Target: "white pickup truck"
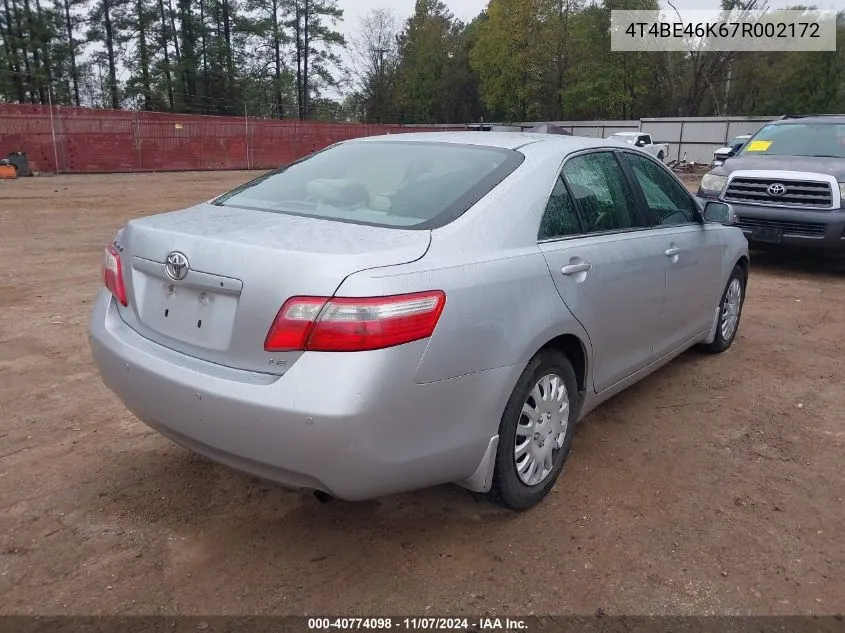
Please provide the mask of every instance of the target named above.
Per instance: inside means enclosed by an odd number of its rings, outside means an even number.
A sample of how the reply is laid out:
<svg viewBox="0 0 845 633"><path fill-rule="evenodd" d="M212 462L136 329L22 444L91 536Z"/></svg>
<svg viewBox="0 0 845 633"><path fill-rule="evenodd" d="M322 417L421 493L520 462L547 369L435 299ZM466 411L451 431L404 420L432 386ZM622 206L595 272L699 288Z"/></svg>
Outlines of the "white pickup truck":
<svg viewBox="0 0 845 633"><path fill-rule="evenodd" d="M668 155L668 144L663 143L653 144L650 134L638 132L619 132L607 137L608 140L615 140L625 142L640 148L651 154L663 162Z"/></svg>
<svg viewBox="0 0 845 633"><path fill-rule="evenodd" d="M735 137L728 142L726 146L718 149L714 152L714 157L710 167L721 166L727 159L736 155L739 151L751 137L751 135L741 135Z"/></svg>

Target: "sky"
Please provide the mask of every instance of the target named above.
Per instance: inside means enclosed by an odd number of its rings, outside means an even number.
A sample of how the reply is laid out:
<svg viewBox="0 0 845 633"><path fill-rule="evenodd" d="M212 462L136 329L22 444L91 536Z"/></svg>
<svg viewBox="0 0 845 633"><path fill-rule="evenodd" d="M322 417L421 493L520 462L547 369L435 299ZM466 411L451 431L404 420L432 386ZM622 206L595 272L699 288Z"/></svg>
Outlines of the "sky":
<svg viewBox="0 0 845 633"><path fill-rule="evenodd" d="M338 25L342 33L349 39L355 36L359 29L361 18L374 9L389 8L400 23L413 13L415 0L338 0L338 6L345 11L343 23ZM487 0L445 0L448 7L458 19L468 22L480 13L487 6Z"/></svg>

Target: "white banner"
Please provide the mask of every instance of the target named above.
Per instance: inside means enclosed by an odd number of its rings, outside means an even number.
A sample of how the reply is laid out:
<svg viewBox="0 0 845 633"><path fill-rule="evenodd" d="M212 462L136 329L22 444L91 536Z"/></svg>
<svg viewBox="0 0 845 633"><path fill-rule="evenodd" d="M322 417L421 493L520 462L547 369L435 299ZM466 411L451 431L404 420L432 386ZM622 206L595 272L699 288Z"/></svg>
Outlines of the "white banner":
<svg viewBox="0 0 845 633"><path fill-rule="evenodd" d="M836 12L831 10L720 11L706 10L684 10L676 12L670 8L658 11L630 10L611 10L611 51L645 51L836 51Z"/></svg>

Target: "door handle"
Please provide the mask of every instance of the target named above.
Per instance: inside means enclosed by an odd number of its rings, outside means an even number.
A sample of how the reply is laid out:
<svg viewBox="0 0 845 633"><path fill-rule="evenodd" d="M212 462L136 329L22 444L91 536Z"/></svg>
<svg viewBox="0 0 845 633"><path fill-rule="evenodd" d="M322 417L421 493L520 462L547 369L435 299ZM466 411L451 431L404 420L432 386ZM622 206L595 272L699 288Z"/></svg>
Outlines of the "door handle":
<svg viewBox="0 0 845 633"><path fill-rule="evenodd" d="M573 275L582 272L587 272L592 269L592 265L589 263L582 263L578 264L574 264L565 266L561 268L561 273L565 275Z"/></svg>
<svg viewBox="0 0 845 633"><path fill-rule="evenodd" d="M676 247L671 247L673 248L670 248L665 251L665 255L668 257L673 257L678 255L681 251L681 249Z"/></svg>

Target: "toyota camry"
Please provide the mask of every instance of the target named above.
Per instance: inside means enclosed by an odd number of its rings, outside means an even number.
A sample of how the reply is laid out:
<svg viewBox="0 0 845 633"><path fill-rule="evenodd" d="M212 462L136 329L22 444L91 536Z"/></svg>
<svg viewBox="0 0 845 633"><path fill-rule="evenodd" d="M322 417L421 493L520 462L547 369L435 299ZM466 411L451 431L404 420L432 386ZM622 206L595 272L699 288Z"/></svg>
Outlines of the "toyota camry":
<svg viewBox="0 0 845 633"><path fill-rule="evenodd" d="M534 506L551 490L564 466L576 423L599 404L695 345L709 352L725 352L736 337L748 275L748 246L728 203L697 200L661 162L631 145L609 140L534 134L459 132L368 137L339 143L192 208L131 220L104 251L104 284L90 321L90 342L104 382L140 420L182 446L229 466L290 486L354 501L453 481L516 511Z"/></svg>

